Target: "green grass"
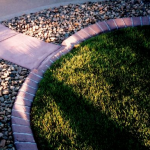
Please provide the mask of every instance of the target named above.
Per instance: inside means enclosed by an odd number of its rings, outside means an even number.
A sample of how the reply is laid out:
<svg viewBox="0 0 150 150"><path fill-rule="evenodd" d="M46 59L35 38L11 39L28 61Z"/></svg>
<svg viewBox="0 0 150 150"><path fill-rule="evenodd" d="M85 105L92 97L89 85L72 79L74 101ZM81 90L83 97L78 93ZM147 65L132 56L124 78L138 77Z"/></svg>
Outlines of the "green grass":
<svg viewBox="0 0 150 150"><path fill-rule="evenodd" d="M92 38L84 42L74 49L68 54L53 64L51 68L47 70L40 84L32 107L31 118L32 127L38 146L40 150L60 149L69 150L143 150L150 149L150 29L149 25L144 27L128 28L100 35Z"/></svg>

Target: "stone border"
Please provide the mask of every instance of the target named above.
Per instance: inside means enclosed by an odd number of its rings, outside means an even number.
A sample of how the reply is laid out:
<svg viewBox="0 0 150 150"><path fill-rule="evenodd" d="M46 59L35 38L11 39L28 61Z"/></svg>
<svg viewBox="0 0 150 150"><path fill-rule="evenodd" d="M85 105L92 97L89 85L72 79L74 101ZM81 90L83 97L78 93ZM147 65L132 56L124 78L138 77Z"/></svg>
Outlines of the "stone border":
<svg viewBox="0 0 150 150"><path fill-rule="evenodd" d="M45 61L36 69L33 69L28 76L19 91L13 107L11 117L14 142L15 145L17 150L38 150L30 125L30 111L35 94L38 88L38 84L42 78L42 77L44 73L51 65L53 63L63 55L64 55L69 52L73 49L74 45L78 44L89 38L99 34L118 29L122 28L140 26L146 25L150 25L150 16L145 16L143 17L138 17L120 18L108 20L106 21L98 22L83 29L82 29L71 36L62 42L62 47L57 51L53 54L47 57Z"/></svg>

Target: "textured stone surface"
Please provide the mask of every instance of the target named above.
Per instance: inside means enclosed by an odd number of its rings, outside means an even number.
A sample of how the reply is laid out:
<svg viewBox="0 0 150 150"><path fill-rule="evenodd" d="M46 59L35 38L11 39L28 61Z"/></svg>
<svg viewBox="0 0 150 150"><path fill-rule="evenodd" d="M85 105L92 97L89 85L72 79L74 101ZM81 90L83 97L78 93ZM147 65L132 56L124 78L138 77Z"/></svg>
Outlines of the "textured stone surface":
<svg viewBox="0 0 150 150"><path fill-rule="evenodd" d="M100 27L96 24L92 24L94 25L90 25L89 27L94 30L96 34L98 34L102 33L102 31Z"/></svg>
<svg viewBox="0 0 150 150"><path fill-rule="evenodd" d="M150 25L150 21L149 17L146 16L142 17L143 26L144 25Z"/></svg>
<svg viewBox="0 0 150 150"><path fill-rule="evenodd" d="M133 25L132 18L123 18L124 21L127 27L132 27Z"/></svg>
<svg viewBox="0 0 150 150"><path fill-rule="evenodd" d="M0 42L5 40L18 34L17 32L11 30L7 30L9 29L4 26L0 24Z"/></svg>
<svg viewBox="0 0 150 150"><path fill-rule="evenodd" d="M14 64L4 60L0 59L0 99L0 139L0 150L10 150L8 149L14 150L15 148L13 144L13 138L11 124L11 117L12 107L17 95L18 91L25 80L26 77L29 73L30 72L26 69Z"/></svg>
<svg viewBox="0 0 150 150"><path fill-rule="evenodd" d="M38 89L33 87L26 85L28 84L23 84L21 88L21 90L32 93L33 94L35 94L37 90Z"/></svg>
<svg viewBox="0 0 150 150"><path fill-rule="evenodd" d="M103 32L108 32L109 30L109 29L106 23L104 21L102 22L98 22L99 26L102 28Z"/></svg>
<svg viewBox="0 0 150 150"><path fill-rule="evenodd" d="M25 133L32 134L32 132L31 128L27 126L13 125L12 124L12 128L13 132L21 133Z"/></svg>
<svg viewBox="0 0 150 150"><path fill-rule="evenodd" d="M24 119L25 120L30 120L30 115L27 113L20 111L12 110L12 112L11 116L12 116Z"/></svg>
<svg viewBox="0 0 150 150"><path fill-rule="evenodd" d="M32 101L34 97L35 96L23 91L19 91L17 96L20 98L21 97L28 100ZM18 98L17 97L17 99L18 99Z"/></svg>
<svg viewBox="0 0 150 150"><path fill-rule="evenodd" d="M142 19L141 21L140 17L133 17L133 25L136 26L141 26L141 25Z"/></svg>
<svg viewBox="0 0 150 150"><path fill-rule="evenodd" d="M132 17L145 16L150 15L150 4L148 3L142 3L142 1L138 0L116 0L118 1L114 1L87 3L89 2L82 4L72 4L65 6L61 6L57 8L51 8L40 11L36 13L25 15L11 19L12 20L3 21L3 24L7 26L11 29L15 30L21 33L32 36L45 41L48 42L58 43L60 44L64 40L70 36L83 28L84 28L99 21L102 21L112 19L121 18Z"/></svg>
<svg viewBox="0 0 150 150"><path fill-rule="evenodd" d="M18 105L31 107L32 103L32 101L31 100L33 99L30 100L23 99L22 97L17 97L15 101L15 104L19 104Z"/></svg>
<svg viewBox="0 0 150 150"><path fill-rule="evenodd" d="M126 26L125 23L122 18L116 18L118 19L114 19L114 20L116 23L119 29L120 28L124 28Z"/></svg>
<svg viewBox="0 0 150 150"><path fill-rule="evenodd" d="M115 22L111 19L112 20L108 20L107 23L110 29L112 30L117 29L117 26Z"/></svg>
<svg viewBox="0 0 150 150"><path fill-rule="evenodd" d="M13 108L13 109L17 111L21 111L25 112L30 113L30 107L24 105L20 105L16 103L14 103Z"/></svg>
<svg viewBox="0 0 150 150"><path fill-rule="evenodd" d="M30 126L30 122L28 120L24 120L20 118L14 117L12 117L11 120L12 120L12 124L22 125L25 126Z"/></svg>
<svg viewBox="0 0 150 150"><path fill-rule="evenodd" d="M34 141L35 143L34 138L32 134L22 133L15 133L13 134L14 136L14 141L17 142L29 142L34 143Z"/></svg>
<svg viewBox="0 0 150 150"><path fill-rule="evenodd" d="M30 143L22 142L21 143L17 143L15 144L17 149L18 150L38 150L37 147L38 146L34 143Z"/></svg>

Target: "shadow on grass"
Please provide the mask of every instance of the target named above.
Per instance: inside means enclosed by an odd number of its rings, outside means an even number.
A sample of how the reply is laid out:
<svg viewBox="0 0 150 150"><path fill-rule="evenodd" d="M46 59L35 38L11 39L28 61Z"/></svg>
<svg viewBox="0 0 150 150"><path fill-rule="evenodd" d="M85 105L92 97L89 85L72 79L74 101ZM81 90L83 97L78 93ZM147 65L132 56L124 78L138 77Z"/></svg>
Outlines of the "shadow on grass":
<svg viewBox="0 0 150 150"><path fill-rule="evenodd" d="M117 47L119 48L130 49L137 55L136 57L138 58L136 62L135 60L135 63L129 64L129 61L131 61L127 59L124 63L124 64L128 64L130 66L130 70L132 70L132 67L136 67L142 69L140 70L137 69L136 72L131 72L136 74L138 81L132 80L129 84L130 89L124 91L124 95L134 95L133 90L132 88L136 88L136 87L140 86L141 89L140 90L141 92L135 96L137 98L135 98L140 106L141 107L146 109L150 117L150 112L149 105L150 107L150 102L146 101L147 102L142 101L139 97L141 96L142 91L146 91L147 94L149 93L150 89L149 87L150 83L149 77L150 75L150 51L150 26L143 26L145 27L141 27L129 28L129 30L125 30L123 29L118 32L111 32L111 34L107 34L108 41L111 38L114 44L119 46ZM116 79L113 84L119 89L127 83L128 82L127 78L125 82L122 82L121 78L124 78L118 75L116 75ZM129 73L126 69L124 74L128 74ZM150 98L150 95L144 95L146 96L144 97ZM120 38L123 34L124 38ZM129 32L133 30L135 32ZM106 81L109 81L106 79L105 77ZM110 57L110 55L107 56ZM147 70L144 69L147 68ZM143 70L143 74L142 72Z"/></svg>
<svg viewBox="0 0 150 150"><path fill-rule="evenodd" d="M150 26L141 26L143 27L137 26L139 27L133 27L135 28L129 27L128 30L122 29L119 30L119 33L118 31L114 32L111 32L111 34L107 34L107 38L109 38L113 39L113 42L117 44L115 45L119 45L118 46L126 48L129 47L143 59L144 58L150 59L150 42L148 42L150 39ZM124 38L119 38L123 35ZM132 31L134 32L131 32Z"/></svg>
<svg viewBox="0 0 150 150"><path fill-rule="evenodd" d="M58 149L59 145L63 145L64 149L86 149L109 150L145 150L150 149L143 145L145 144L142 142L143 138L137 133L139 126L134 126L136 122L135 118L128 118L124 117L120 118L132 124L128 128L114 121L104 113L102 113L101 107L95 107L90 99L86 99L84 96L79 93L76 93L71 86L67 86L65 83L61 82L54 78L52 72L51 74L47 74L40 84L41 88L40 87L36 96L42 100L36 103L38 109L45 110L47 105L47 103L51 103L52 98L62 113L62 117L66 120L69 120L70 127L76 134L75 142L76 143L72 144L71 137L62 134L57 134L57 142L56 144L54 135L47 135L54 140L49 143L49 139L43 136L42 137L42 141L40 141L41 136L35 141L39 141L38 146L40 150L54 149ZM137 62L133 63L130 67L135 66L142 69L136 72L132 71L129 73L137 73L137 80L130 81L130 77L128 75L128 70L125 69L124 72L126 78L120 74L120 69L115 67L106 71L110 71L112 70L117 71L113 75L113 80L109 80L112 76L107 73L109 72L104 72L103 76L106 82L111 85L113 84L114 89L110 89L110 94L113 95L117 93L118 98L120 103L122 103L123 96L128 96L135 99L134 103L142 109L146 108L146 111L150 114L148 100L149 97L147 97L146 101L140 99L144 97L144 95L140 96L142 92L139 91L135 96L133 89L136 89L140 84L140 91L144 90L149 94L149 87L150 83L149 78L150 74L149 70L144 76L141 77L142 70L144 66L148 64L150 57L149 45L147 45L146 40L150 34L146 29L143 31L143 35L136 33L136 35L133 35L124 30L120 30L120 32L113 32L107 35L108 40L113 38L113 43L120 46L120 48L128 49L128 48L135 52L138 56L138 65ZM47 130L54 130L53 134L58 126L53 121L53 127ZM35 134L38 133L42 134L42 132L37 128L34 129ZM113 49L113 45L108 45L106 48L109 50ZM129 130L130 127L135 130L134 133L130 133ZM142 127L141 127L144 132L140 133L147 137L146 133ZM98 70L93 69L94 73L99 74ZM123 62L126 64L130 63L128 59ZM85 74L89 73L87 68L87 70L83 70ZM107 99L106 101L107 108L110 108L109 103L107 105ZM124 39L119 37L120 35L124 35ZM44 116L44 112L41 111L41 116ZM142 119L138 121L143 125ZM97 65L92 62L93 66L93 68ZM85 68L79 68L78 71L82 70ZM120 111L125 108L119 107ZM124 88L124 91L122 92L121 88ZM110 58L110 54L106 57ZM142 60L147 59L146 62ZM48 100L45 99L49 96ZM114 56L112 55L112 61ZM103 46L105 48L105 43ZM106 52L105 56L108 54ZM125 86L128 85L128 88ZM101 61L97 61L98 63ZM106 65L107 67L107 60ZM134 95L134 97L131 96ZM55 145L52 144L55 143Z"/></svg>
<svg viewBox="0 0 150 150"><path fill-rule="evenodd" d="M109 118L104 114L100 112L100 110L94 107L88 100L81 96L76 94L72 89L73 88L69 87L62 82L60 82L56 79L51 77L49 79L49 83L52 83L48 85L51 92L47 91L45 91L47 89L42 90L46 92L45 93L44 97L48 96L53 98L56 103L59 107L59 108L63 113L63 118L70 120L70 127L76 132L77 132L76 144L74 145L74 149L83 149L85 144L89 146L89 149L106 150L123 150L121 149L130 150L147 150L147 148L141 144L144 144L139 140L137 136L129 133L128 130L125 130L120 126ZM69 138L69 137L64 136L62 138L60 134L59 139L60 143L55 144L56 147L52 147L52 149L57 149L60 144L61 143L65 148L66 149L72 149L71 142ZM39 142L39 146L38 144L40 150L45 150L49 149L47 139L42 137L44 144ZM43 107L42 110L47 105L45 99L41 98L42 101L38 103L38 107ZM62 139L66 141L67 142L62 143ZM47 83L41 82L42 86L43 85ZM78 145L82 146L80 147L76 146ZM42 91L38 91L41 92L43 95ZM41 139L37 139L38 141ZM43 147L40 146L43 145ZM60 94L63 93L62 95Z"/></svg>

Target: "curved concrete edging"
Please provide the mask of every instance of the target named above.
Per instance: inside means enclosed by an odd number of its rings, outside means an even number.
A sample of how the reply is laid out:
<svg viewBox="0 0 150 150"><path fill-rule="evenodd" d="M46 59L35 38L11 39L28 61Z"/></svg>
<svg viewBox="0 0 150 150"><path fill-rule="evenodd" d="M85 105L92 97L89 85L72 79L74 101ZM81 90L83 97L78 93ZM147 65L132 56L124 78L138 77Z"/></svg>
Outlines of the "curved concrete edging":
<svg viewBox="0 0 150 150"><path fill-rule="evenodd" d="M12 127L14 139L14 143L16 147L17 150L38 150L30 125L30 111L33 100L36 92L38 88L38 84L42 78L42 77L44 73L52 64L54 62L58 59L63 55L69 52L73 49L74 45L78 44L89 38L99 34L103 33L117 29L128 27L133 27L137 26L150 25L150 16L144 16L146 17L141 17L121 18L108 20L106 21L98 22L83 29L82 29L62 42L62 46L61 49L48 57L46 59L37 69L33 69L28 76L20 89L14 104L12 111L11 120L12 118Z"/></svg>

